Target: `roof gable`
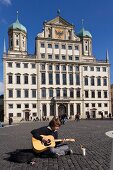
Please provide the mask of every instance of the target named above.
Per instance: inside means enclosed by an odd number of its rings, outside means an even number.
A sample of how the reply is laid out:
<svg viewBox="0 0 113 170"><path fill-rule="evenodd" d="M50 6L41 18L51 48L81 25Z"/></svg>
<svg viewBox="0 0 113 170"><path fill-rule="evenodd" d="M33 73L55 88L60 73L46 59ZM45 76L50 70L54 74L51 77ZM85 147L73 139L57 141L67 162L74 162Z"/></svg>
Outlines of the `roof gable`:
<svg viewBox="0 0 113 170"><path fill-rule="evenodd" d="M45 23L48 24L52 25L52 24L56 25L60 25L69 26L73 27L73 25L66 21L66 20L59 16L57 16L57 17Z"/></svg>

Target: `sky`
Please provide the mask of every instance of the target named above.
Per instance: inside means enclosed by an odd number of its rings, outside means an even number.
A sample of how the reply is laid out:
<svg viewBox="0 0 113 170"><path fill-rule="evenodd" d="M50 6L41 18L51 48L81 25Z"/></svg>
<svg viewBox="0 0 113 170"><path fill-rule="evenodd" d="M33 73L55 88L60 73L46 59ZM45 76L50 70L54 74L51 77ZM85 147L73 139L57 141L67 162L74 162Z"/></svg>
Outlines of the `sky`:
<svg viewBox="0 0 113 170"><path fill-rule="evenodd" d="M20 23L24 25L26 27L27 31L28 42L27 43L28 49L28 53L30 54L34 54L35 46L35 39L36 35L40 32L42 32L43 24L44 20L48 21L56 17L57 15L57 10L60 9L60 16L69 22L75 25L75 33L78 33L82 27L82 19L84 19L84 28L90 32L92 36L93 50L93 55L99 60L104 60L106 56L106 51L108 48L109 60L111 67L110 71L111 73L111 84L113 84L113 62L112 58L113 54L113 0L0 0L0 94L3 94L3 63L2 59L4 39L5 37L6 43L6 49L8 49L8 28L12 23L16 21L16 17L17 10L19 13L18 15Z"/></svg>

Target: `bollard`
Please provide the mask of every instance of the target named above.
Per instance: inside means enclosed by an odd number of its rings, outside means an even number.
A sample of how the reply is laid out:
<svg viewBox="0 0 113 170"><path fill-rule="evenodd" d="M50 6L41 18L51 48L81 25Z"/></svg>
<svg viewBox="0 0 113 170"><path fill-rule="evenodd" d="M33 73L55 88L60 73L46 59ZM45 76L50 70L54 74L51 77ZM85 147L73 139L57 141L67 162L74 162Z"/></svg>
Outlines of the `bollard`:
<svg viewBox="0 0 113 170"><path fill-rule="evenodd" d="M110 166L110 170L113 170L113 131L109 131L105 133L108 137L112 138L112 148L111 157Z"/></svg>

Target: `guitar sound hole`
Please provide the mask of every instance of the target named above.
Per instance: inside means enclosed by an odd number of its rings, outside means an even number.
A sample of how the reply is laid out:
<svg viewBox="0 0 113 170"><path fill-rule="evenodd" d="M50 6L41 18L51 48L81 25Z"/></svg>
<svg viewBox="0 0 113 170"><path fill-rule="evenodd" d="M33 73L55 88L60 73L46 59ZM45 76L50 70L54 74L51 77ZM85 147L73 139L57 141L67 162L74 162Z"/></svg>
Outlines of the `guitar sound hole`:
<svg viewBox="0 0 113 170"><path fill-rule="evenodd" d="M48 146L51 144L51 140L49 139L48 138L48 142L43 145Z"/></svg>

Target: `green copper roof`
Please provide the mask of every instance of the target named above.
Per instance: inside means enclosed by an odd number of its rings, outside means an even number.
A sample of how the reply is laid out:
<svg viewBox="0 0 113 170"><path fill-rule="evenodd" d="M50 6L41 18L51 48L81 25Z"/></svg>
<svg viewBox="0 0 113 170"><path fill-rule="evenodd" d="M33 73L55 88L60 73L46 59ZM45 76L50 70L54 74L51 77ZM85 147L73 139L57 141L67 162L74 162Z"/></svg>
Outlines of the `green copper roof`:
<svg viewBox="0 0 113 170"><path fill-rule="evenodd" d="M82 28L78 34L76 34L80 37L85 37L86 36L92 38L92 37L91 33L83 28Z"/></svg>
<svg viewBox="0 0 113 170"><path fill-rule="evenodd" d="M9 27L8 29L19 29L19 30L27 32L26 28L21 24L20 23L18 19L18 17L16 21L17 22L12 23Z"/></svg>

